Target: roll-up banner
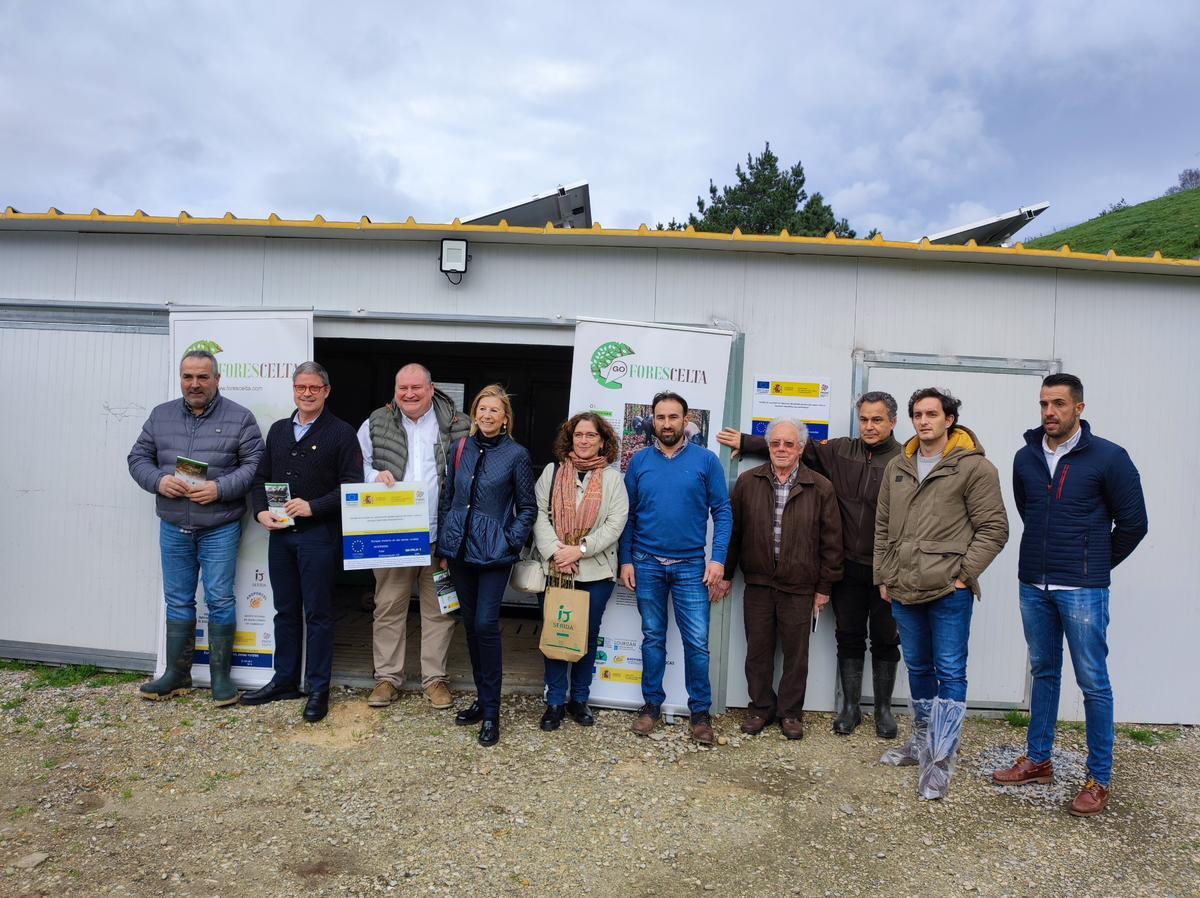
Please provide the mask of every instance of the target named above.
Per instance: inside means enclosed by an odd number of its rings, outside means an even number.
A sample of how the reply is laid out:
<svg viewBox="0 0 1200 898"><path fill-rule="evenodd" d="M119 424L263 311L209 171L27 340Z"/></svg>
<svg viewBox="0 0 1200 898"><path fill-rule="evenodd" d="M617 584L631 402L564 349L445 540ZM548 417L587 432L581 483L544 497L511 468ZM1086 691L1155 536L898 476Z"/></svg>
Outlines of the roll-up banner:
<svg viewBox="0 0 1200 898"><path fill-rule="evenodd" d="M589 409L608 419L620 441L618 463L624 473L634 452L647 451L653 438L651 400L659 391L672 390L687 399L689 410L685 427L688 440L717 452L716 436L725 406L728 370L734 332L705 328L580 318L576 327L572 371L570 407L572 414ZM634 708L642 704L641 622L634 593L618 583L603 616L590 700L599 706ZM667 698L664 707L671 712L686 712L683 648L679 632L670 606L664 686ZM711 524L709 520L709 546L711 550Z"/></svg>
<svg viewBox="0 0 1200 898"><path fill-rule="evenodd" d="M252 310L171 311L168 396L180 396L179 365L182 355L193 348L211 351L218 361L220 394L253 412L264 439L273 421L290 416L295 409L291 377L297 365L312 358L313 338L312 311ZM267 684L273 673L274 636L273 631L274 604L267 564L267 533L252 517L248 504L243 519L235 582L237 623L231 676L238 686L252 688ZM192 679L203 686L209 683L207 617L202 584L197 587L197 640ZM165 668L164 624L161 618L157 671L160 675Z"/></svg>

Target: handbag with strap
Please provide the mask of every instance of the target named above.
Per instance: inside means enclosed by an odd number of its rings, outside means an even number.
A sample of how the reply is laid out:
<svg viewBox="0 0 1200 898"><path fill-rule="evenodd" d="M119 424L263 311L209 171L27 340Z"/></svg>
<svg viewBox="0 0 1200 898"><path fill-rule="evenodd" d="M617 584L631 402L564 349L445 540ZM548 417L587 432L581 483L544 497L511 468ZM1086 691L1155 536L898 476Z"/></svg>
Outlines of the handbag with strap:
<svg viewBox="0 0 1200 898"><path fill-rule="evenodd" d="M541 560L535 557L536 551L527 546L522 548L520 560L514 563L511 571L509 585L518 592L537 595L546 589L547 578L544 572Z"/></svg>

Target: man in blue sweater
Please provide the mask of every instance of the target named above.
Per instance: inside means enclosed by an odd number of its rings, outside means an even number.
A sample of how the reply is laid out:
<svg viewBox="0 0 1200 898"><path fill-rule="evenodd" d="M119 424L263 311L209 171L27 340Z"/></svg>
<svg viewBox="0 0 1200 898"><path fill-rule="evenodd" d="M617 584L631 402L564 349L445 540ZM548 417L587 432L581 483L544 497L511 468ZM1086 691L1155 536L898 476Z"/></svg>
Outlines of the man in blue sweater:
<svg viewBox="0 0 1200 898"><path fill-rule="evenodd" d="M1015 455L1013 475L1015 501L1024 523L1019 560L1020 606L1033 677L1027 756L1021 756L1013 767L993 773L993 780L1002 786L1049 782L1053 779L1052 752L1060 693L1063 639L1065 634L1076 678L1084 697L1088 758L1088 779L1068 809L1073 816L1092 816L1106 809L1111 776L1114 724L1113 697L1107 670L1110 570L1129 556L1148 531L1147 515L1138 472L1124 448L1093 435L1088 423L1080 418L1084 405L1083 384L1070 374L1053 374L1044 379L1040 395L1042 426L1025 433L1026 445Z"/></svg>
<svg viewBox="0 0 1200 898"><path fill-rule="evenodd" d="M688 404L679 394L662 391L651 401L655 442L633 455L624 478L629 500L629 516L619 544L620 576L626 588L635 591L642 624L642 688L644 703L631 729L639 735L650 735L660 719L665 693L662 683L666 664L667 601L669 593L684 647L684 662L692 738L702 744L713 744L714 738L709 712L711 702L708 641L710 592L724 579L724 566L732 528L732 517L725 474L715 453L686 439ZM714 524L712 559L706 563L707 524L710 514Z"/></svg>

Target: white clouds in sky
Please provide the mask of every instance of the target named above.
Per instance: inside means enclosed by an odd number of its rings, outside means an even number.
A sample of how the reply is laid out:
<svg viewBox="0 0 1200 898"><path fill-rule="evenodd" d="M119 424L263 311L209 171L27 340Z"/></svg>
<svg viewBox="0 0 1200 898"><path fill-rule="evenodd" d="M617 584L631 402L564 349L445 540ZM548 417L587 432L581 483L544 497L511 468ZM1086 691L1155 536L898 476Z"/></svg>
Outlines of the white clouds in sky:
<svg viewBox="0 0 1200 898"><path fill-rule="evenodd" d="M1188 105L1200 87L1193 14L1169 4L1068 3L820 5L615 2L595 5L233 2L0 4L0 204L30 209L178 212L306 217L449 220L582 178L591 181L594 216L608 227L685 217L711 178L719 185L733 180L733 167L769 139L784 165L803 160L810 192L821 191L861 234L873 226L904 240L1045 198L1054 204L1046 219L1063 225L1089 216L1122 195L1134 202L1159 193L1200 156L1200 124Z"/></svg>

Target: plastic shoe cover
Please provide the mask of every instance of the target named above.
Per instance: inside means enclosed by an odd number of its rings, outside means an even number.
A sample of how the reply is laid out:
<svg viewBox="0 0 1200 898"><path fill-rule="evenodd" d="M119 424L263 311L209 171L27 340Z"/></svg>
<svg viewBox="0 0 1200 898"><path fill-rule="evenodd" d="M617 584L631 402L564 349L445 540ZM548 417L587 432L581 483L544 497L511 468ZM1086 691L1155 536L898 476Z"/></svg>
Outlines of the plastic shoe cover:
<svg viewBox="0 0 1200 898"><path fill-rule="evenodd" d="M933 700L910 700L910 709L912 713L912 733L905 744L888 749L881 757L879 762L890 767L916 766L919 762L918 747L926 743L928 722Z"/></svg>
<svg viewBox="0 0 1200 898"><path fill-rule="evenodd" d="M928 723L928 737L918 748L918 796L926 800L943 799L948 793L966 708L965 703L936 697L933 701Z"/></svg>

